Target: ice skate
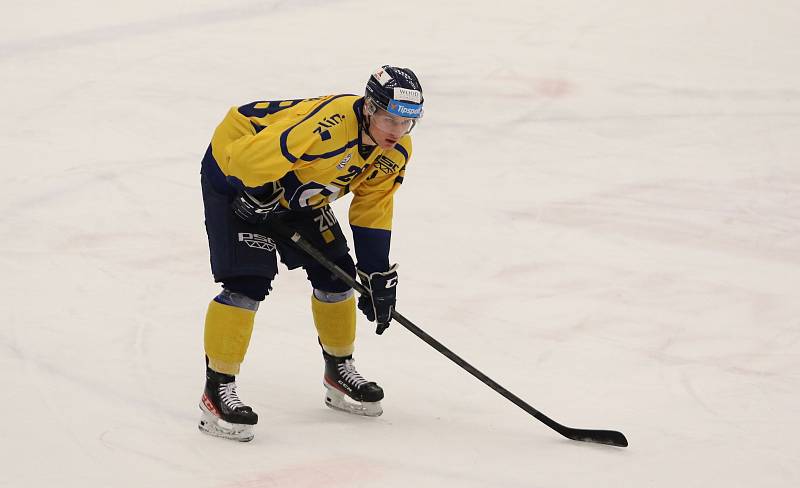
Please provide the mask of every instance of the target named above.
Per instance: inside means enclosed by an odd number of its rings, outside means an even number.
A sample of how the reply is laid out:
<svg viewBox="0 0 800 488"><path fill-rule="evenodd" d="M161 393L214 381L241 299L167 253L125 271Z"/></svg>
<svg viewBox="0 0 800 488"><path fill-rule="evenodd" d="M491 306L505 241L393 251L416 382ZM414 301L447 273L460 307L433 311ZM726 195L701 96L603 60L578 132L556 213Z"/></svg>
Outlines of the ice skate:
<svg viewBox="0 0 800 488"><path fill-rule="evenodd" d="M201 418L198 426L199 430L210 435L245 442L252 440L254 436L253 427L258 422L258 415L254 412L239 399L236 390L235 377L216 372L207 368L207 379L205 389L199 405L202 412Z"/></svg>
<svg viewBox="0 0 800 488"><path fill-rule="evenodd" d="M369 382L361 376L355 368L352 356L340 357L331 356L323 351L325 362L325 372L323 384L326 390L325 403L328 407L352 414L373 417L380 416L383 412L380 402L384 396L383 389L374 382Z"/></svg>

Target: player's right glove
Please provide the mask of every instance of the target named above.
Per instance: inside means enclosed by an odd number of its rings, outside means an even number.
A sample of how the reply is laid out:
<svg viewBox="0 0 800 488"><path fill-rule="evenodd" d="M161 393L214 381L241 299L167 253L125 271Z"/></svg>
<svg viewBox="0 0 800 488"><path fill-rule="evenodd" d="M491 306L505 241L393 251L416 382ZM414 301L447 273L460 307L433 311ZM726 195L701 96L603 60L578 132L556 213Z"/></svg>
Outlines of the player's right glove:
<svg viewBox="0 0 800 488"><path fill-rule="evenodd" d="M280 207L280 200L284 192L284 188L280 188L275 192L266 198L262 197L256 197L244 190L240 192L234 200L232 204L233 211L238 217L247 222L253 224L261 224L266 223L269 217L270 213Z"/></svg>
<svg viewBox="0 0 800 488"><path fill-rule="evenodd" d="M375 272L367 274L358 269L358 275L362 284L368 289L370 293L361 295L358 300L358 307L365 315L369 321L374 321L377 323L376 332L380 336L389 326L396 303L396 288L398 280L397 271L399 265L395 264L388 270L384 272Z"/></svg>

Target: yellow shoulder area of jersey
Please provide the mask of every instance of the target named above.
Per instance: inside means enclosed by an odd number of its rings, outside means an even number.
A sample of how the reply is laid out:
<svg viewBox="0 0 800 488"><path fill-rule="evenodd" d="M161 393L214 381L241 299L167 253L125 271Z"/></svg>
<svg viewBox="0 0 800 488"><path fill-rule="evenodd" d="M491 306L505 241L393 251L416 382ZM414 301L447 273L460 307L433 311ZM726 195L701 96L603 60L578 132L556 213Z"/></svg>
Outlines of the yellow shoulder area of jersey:
<svg viewBox="0 0 800 488"><path fill-rule="evenodd" d="M310 161L335 157L357 144L358 130L358 122L353 109L353 105L358 97L353 95L339 95L322 101L309 111L302 121L286 130L282 137L284 141L284 154L289 161L299 160Z"/></svg>
<svg viewBox="0 0 800 488"><path fill-rule="evenodd" d="M336 95L326 95L317 97L306 99L292 107L290 110L293 115L300 116L305 116L317 109L321 106L329 104Z"/></svg>
<svg viewBox="0 0 800 488"><path fill-rule="evenodd" d="M357 128L357 119L353 105L359 97L352 95L336 95L325 97L308 112L306 116L307 120L324 128L331 129L346 126L348 129Z"/></svg>

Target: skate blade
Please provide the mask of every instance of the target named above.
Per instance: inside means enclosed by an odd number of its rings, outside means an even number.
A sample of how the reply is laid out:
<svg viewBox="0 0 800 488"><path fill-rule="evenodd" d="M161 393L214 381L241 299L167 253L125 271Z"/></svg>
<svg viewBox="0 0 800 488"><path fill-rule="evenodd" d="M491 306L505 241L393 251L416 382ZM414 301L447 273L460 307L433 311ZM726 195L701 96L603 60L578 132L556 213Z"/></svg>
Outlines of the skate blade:
<svg viewBox="0 0 800 488"><path fill-rule="evenodd" d="M197 428L204 433L213 436L243 442L250 442L254 437L254 432L253 425L229 423L219 418L210 412L201 402L200 407L202 415Z"/></svg>
<svg viewBox="0 0 800 488"><path fill-rule="evenodd" d="M325 405L332 409L342 411L351 414L369 417L379 417L383 412L380 401L376 402L357 402L349 398L342 392L324 383L326 391L325 400Z"/></svg>

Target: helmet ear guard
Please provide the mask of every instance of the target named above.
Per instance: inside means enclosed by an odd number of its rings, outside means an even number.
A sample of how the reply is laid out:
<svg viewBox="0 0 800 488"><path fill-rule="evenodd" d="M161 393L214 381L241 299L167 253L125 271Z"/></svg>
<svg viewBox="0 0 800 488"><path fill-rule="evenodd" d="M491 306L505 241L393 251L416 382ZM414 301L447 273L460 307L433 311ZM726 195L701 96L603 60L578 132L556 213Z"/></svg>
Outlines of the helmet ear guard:
<svg viewBox="0 0 800 488"><path fill-rule="evenodd" d="M365 96L365 100L364 104L367 115L372 116L378 111L378 107L375 101L370 95Z"/></svg>

